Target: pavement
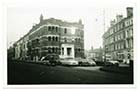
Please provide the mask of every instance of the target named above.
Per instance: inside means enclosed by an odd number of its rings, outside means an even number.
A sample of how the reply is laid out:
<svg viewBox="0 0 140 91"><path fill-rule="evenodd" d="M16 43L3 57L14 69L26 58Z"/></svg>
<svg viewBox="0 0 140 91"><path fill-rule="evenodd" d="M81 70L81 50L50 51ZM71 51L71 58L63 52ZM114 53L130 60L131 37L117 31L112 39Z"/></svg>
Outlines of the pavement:
<svg viewBox="0 0 140 91"><path fill-rule="evenodd" d="M129 67L129 64L119 63L119 67Z"/></svg>
<svg viewBox="0 0 140 91"><path fill-rule="evenodd" d="M8 84L10 85L17 84L15 85L20 84L20 85L23 84L133 84L133 79L130 74L121 74L109 72L102 71L98 68L100 68L100 66L86 67L74 66L76 67L57 66L50 66L35 64L28 63L16 62L9 62L8 65Z"/></svg>
<svg viewBox="0 0 140 91"><path fill-rule="evenodd" d="M92 71L100 71L99 68L100 70L101 66L91 66L87 67L89 66L85 67L79 66L78 67L74 67L72 68L85 70Z"/></svg>

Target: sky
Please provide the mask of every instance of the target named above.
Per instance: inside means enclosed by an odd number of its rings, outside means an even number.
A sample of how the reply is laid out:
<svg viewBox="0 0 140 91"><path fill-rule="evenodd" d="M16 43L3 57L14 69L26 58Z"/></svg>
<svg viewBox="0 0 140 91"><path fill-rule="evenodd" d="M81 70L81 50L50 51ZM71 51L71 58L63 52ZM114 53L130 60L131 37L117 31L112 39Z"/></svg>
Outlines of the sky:
<svg viewBox="0 0 140 91"><path fill-rule="evenodd" d="M7 10L7 47L11 46L14 42L18 40L28 32L32 28L33 24L38 23L39 23L39 18L41 13L42 15L43 13L44 19L52 18L59 19L71 22L78 22L80 18L81 19L83 24L84 24L84 35L85 44L84 42L85 48L86 50L90 49L93 45L93 48L98 48L104 46L102 45L103 41L102 36L104 32L107 31L108 26L109 27L111 19L116 19L116 15L118 14L122 14L125 18L126 16L126 6L123 7L104 8L98 7L81 7L77 8L61 7L39 7L8 7ZM104 22L105 21L105 31L104 30L104 25L103 27ZM102 12L106 11L105 12L105 13ZM105 16L105 20L104 19Z"/></svg>

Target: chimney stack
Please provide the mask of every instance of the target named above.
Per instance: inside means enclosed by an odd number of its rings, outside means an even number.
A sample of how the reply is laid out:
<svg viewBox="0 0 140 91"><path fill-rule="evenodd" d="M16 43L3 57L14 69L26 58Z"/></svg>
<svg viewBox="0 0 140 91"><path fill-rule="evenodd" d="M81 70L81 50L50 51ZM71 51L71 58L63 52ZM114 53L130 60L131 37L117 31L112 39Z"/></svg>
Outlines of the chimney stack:
<svg viewBox="0 0 140 91"><path fill-rule="evenodd" d="M43 15L41 13L40 18L40 22L43 21Z"/></svg>
<svg viewBox="0 0 140 91"><path fill-rule="evenodd" d="M132 7L128 7L126 8L127 12L127 17L133 16L133 8Z"/></svg>

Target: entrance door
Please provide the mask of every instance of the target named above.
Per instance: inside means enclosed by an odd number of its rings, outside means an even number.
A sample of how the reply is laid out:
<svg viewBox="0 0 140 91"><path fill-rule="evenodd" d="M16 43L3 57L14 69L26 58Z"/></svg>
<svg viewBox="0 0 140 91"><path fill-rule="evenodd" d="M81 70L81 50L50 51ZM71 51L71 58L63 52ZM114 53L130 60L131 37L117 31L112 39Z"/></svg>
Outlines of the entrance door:
<svg viewBox="0 0 140 91"><path fill-rule="evenodd" d="M72 48L67 48L67 55L70 56L71 54Z"/></svg>
<svg viewBox="0 0 140 91"><path fill-rule="evenodd" d="M60 58L74 58L75 56L74 48L74 44L62 44L61 46L62 50L61 48L61 53Z"/></svg>

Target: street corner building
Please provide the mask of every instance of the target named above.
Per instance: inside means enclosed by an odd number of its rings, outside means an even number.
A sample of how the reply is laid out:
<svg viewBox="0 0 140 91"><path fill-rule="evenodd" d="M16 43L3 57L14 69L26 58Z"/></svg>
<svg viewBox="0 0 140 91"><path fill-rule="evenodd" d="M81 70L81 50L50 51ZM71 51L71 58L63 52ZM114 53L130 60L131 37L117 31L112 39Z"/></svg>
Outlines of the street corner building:
<svg viewBox="0 0 140 91"><path fill-rule="evenodd" d="M70 22L64 21L57 19L51 18L47 19L43 19L43 15L41 14L40 18L40 22L37 24L33 25L32 29L25 35L15 43L14 42L14 47L13 47L15 51L14 52L15 56L14 54L15 59L22 60L28 60L37 61L43 57L51 55L55 55L59 57L60 58L71 58L84 57L84 25L83 25L81 20L80 20L77 22Z"/></svg>
<svg viewBox="0 0 140 91"><path fill-rule="evenodd" d="M106 32L104 33L103 37L104 53L106 60L110 60L111 59L121 61L125 63L130 63L130 60L133 60L133 8L131 7L127 7L126 10L127 16L125 17L122 16L124 15L117 15L116 17L116 21L115 19L110 22L110 26Z"/></svg>

